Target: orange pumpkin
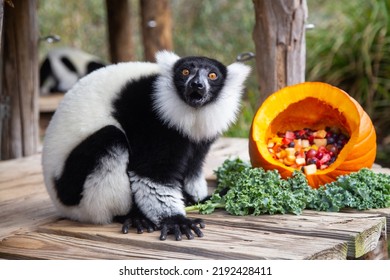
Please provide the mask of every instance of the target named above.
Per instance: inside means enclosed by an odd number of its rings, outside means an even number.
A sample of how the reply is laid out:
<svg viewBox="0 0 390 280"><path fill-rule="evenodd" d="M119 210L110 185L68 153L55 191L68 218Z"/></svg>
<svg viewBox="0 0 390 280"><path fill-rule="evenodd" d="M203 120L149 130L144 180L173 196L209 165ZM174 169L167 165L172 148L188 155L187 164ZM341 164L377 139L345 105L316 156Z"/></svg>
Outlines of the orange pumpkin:
<svg viewBox="0 0 390 280"><path fill-rule="evenodd" d="M261 106L254 117L249 138L249 153L252 166L257 167L262 167L267 170L277 169L283 178L289 177L295 169L287 166L272 157L267 147L268 139L279 132L301 129L306 127L314 129L322 129L327 126L336 126L347 133L350 138L338 155L336 161L327 168L306 176L310 185L314 188L333 181L340 175L356 171L364 167L371 168L376 156L376 134L371 119L358 103L344 91L328 84L317 82L306 82L297 85L286 87L268 97Z"/></svg>

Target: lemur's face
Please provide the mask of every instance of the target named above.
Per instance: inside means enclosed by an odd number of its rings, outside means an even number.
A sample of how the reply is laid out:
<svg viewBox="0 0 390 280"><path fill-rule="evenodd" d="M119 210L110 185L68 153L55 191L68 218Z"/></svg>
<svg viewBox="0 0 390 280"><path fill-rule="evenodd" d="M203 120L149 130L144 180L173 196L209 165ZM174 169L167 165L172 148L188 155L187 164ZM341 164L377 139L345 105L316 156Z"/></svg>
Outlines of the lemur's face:
<svg viewBox="0 0 390 280"><path fill-rule="evenodd" d="M186 57L178 60L175 64L173 69L174 79L174 84L181 99L191 107L198 108L210 103L217 99L226 79L227 71L226 67L218 61L203 57Z"/></svg>

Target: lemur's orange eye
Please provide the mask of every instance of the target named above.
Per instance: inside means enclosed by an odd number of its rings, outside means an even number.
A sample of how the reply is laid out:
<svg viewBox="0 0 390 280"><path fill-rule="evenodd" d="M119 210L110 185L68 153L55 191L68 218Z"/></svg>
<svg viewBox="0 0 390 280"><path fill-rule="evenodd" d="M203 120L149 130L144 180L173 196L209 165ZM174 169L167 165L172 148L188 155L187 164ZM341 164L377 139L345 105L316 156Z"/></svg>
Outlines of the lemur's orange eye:
<svg viewBox="0 0 390 280"><path fill-rule="evenodd" d="M190 74L190 71L187 69L183 69L182 71L182 75L186 76Z"/></svg>
<svg viewBox="0 0 390 280"><path fill-rule="evenodd" d="M217 74L213 72L212 72L208 74L209 79L214 80L218 79L217 78Z"/></svg>

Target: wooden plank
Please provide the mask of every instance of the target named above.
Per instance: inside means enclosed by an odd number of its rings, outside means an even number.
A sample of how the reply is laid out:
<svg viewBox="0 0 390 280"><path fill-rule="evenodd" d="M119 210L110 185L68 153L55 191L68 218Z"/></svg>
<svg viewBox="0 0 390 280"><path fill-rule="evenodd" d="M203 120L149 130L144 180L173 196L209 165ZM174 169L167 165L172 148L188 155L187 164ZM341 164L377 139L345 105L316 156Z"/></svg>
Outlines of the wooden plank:
<svg viewBox="0 0 390 280"><path fill-rule="evenodd" d="M136 246L124 245L120 243L106 242L93 240L89 240L84 238L76 238L60 234L37 233L32 232L22 235L16 235L8 238L0 243L0 258L11 259L63 259L108 259L112 260L123 259L173 259L172 252L166 251L162 251L151 248L146 249L141 247ZM175 252L174 259L193 259L192 252Z"/></svg>
<svg viewBox="0 0 390 280"><path fill-rule="evenodd" d="M44 186L39 154L24 158L0 162L0 241L6 237L16 233L31 231L39 225L57 219L57 214Z"/></svg>
<svg viewBox="0 0 390 280"><path fill-rule="evenodd" d="M41 163L41 154L36 154L31 156L12 160L0 161L0 187L1 185L0 192L3 187L3 183L10 181L33 174L37 174L42 172ZM0 198L1 200L1 195Z"/></svg>
<svg viewBox="0 0 390 280"><path fill-rule="evenodd" d="M390 208L379 208L377 209L372 209L363 211L366 213L375 214L376 214L379 216L385 217L386 219L386 232L389 236L390 234ZM355 211L351 209L347 211L350 212Z"/></svg>
<svg viewBox="0 0 390 280"><path fill-rule="evenodd" d="M64 94L62 93L55 93L51 94L42 96L39 97L39 109L40 113L54 113L54 112L57 108L62 100L64 96Z"/></svg>
<svg viewBox="0 0 390 280"><path fill-rule="evenodd" d="M214 172L226 159L234 159L238 157L245 161L249 161L248 140L243 138L225 138L220 138L211 146L210 151L205 160L204 172L207 180L213 183L216 178Z"/></svg>
<svg viewBox="0 0 390 280"><path fill-rule="evenodd" d="M382 234L383 236L386 226L386 222L385 217L379 217L375 215L363 213L336 213L309 211L305 211L300 215L272 215L246 216L242 217L229 215L225 212L219 212L209 216L207 219L211 224L220 225L233 226L239 222L242 228L258 229L278 233L283 233L302 236L331 238L337 240L343 240L348 242L348 256L352 258L357 258L375 249Z"/></svg>
<svg viewBox="0 0 390 280"><path fill-rule="evenodd" d="M269 232L258 230L242 228L238 224L233 227L220 225L207 224L204 237L191 240L175 241L172 236L165 241L158 240L159 232L138 234L133 231L126 235L120 233L120 224L114 224L101 226L82 224L66 220L62 220L39 227L38 233L45 234L49 237L55 235L85 240L86 244L96 243L99 248L101 243L120 244L122 249L130 252L138 247L138 251L147 252L146 255L154 259L159 259L167 257L149 253L151 249L169 253L171 258L181 257L191 259L319 259L346 259L347 247L346 242L331 239L315 237L309 237ZM38 258L40 255L35 242L27 239L25 240L8 238L4 243L0 243L0 257L13 251L7 248L24 247L27 251L34 248L34 253ZM99 257L91 250L85 247L83 252L76 256L91 258ZM69 246L73 247L72 240L67 240ZM42 235L40 241L45 242ZM29 253L19 252L23 255ZM43 248L48 247L44 244Z"/></svg>

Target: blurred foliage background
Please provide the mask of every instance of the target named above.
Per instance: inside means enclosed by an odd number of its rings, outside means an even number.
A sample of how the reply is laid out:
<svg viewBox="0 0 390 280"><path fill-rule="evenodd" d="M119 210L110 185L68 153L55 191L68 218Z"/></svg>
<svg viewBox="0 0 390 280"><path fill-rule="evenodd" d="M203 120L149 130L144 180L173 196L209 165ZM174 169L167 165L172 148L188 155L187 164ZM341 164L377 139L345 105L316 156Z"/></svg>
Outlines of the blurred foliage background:
<svg viewBox="0 0 390 280"><path fill-rule="evenodd" d="M378 150L376 162L390 167L390 27L390 0L359 0L349 1L327 0L307 0L309 16L307 22L314 24L316 28L306 31L307 55L306 80L327 82L344 90L357 99L371 117L376 127L378 138ZM254 14L252 1L221 0L217 1L207 0L188 1L171 0L173 23L174 51L180 55L203 55L213 57L227 64L234 62L238 54L249 51L254 52L254 44L252 38L252 32L254 24ZM40 59L51 48L59 46L72 46L94 54L108 61L108 54L105 5L105 0L66 1L54 0L40 0L38 10L40 35L58 34L62 40L56 44L40 43ZM232 127L226 136L247 137L253 116L258 107L258 89L254 73L248 81L241 115L236 125ZM143 60L138 0L130 0L134 46L137 60ZM254 70L254 61L248 61Z"/></svg>

